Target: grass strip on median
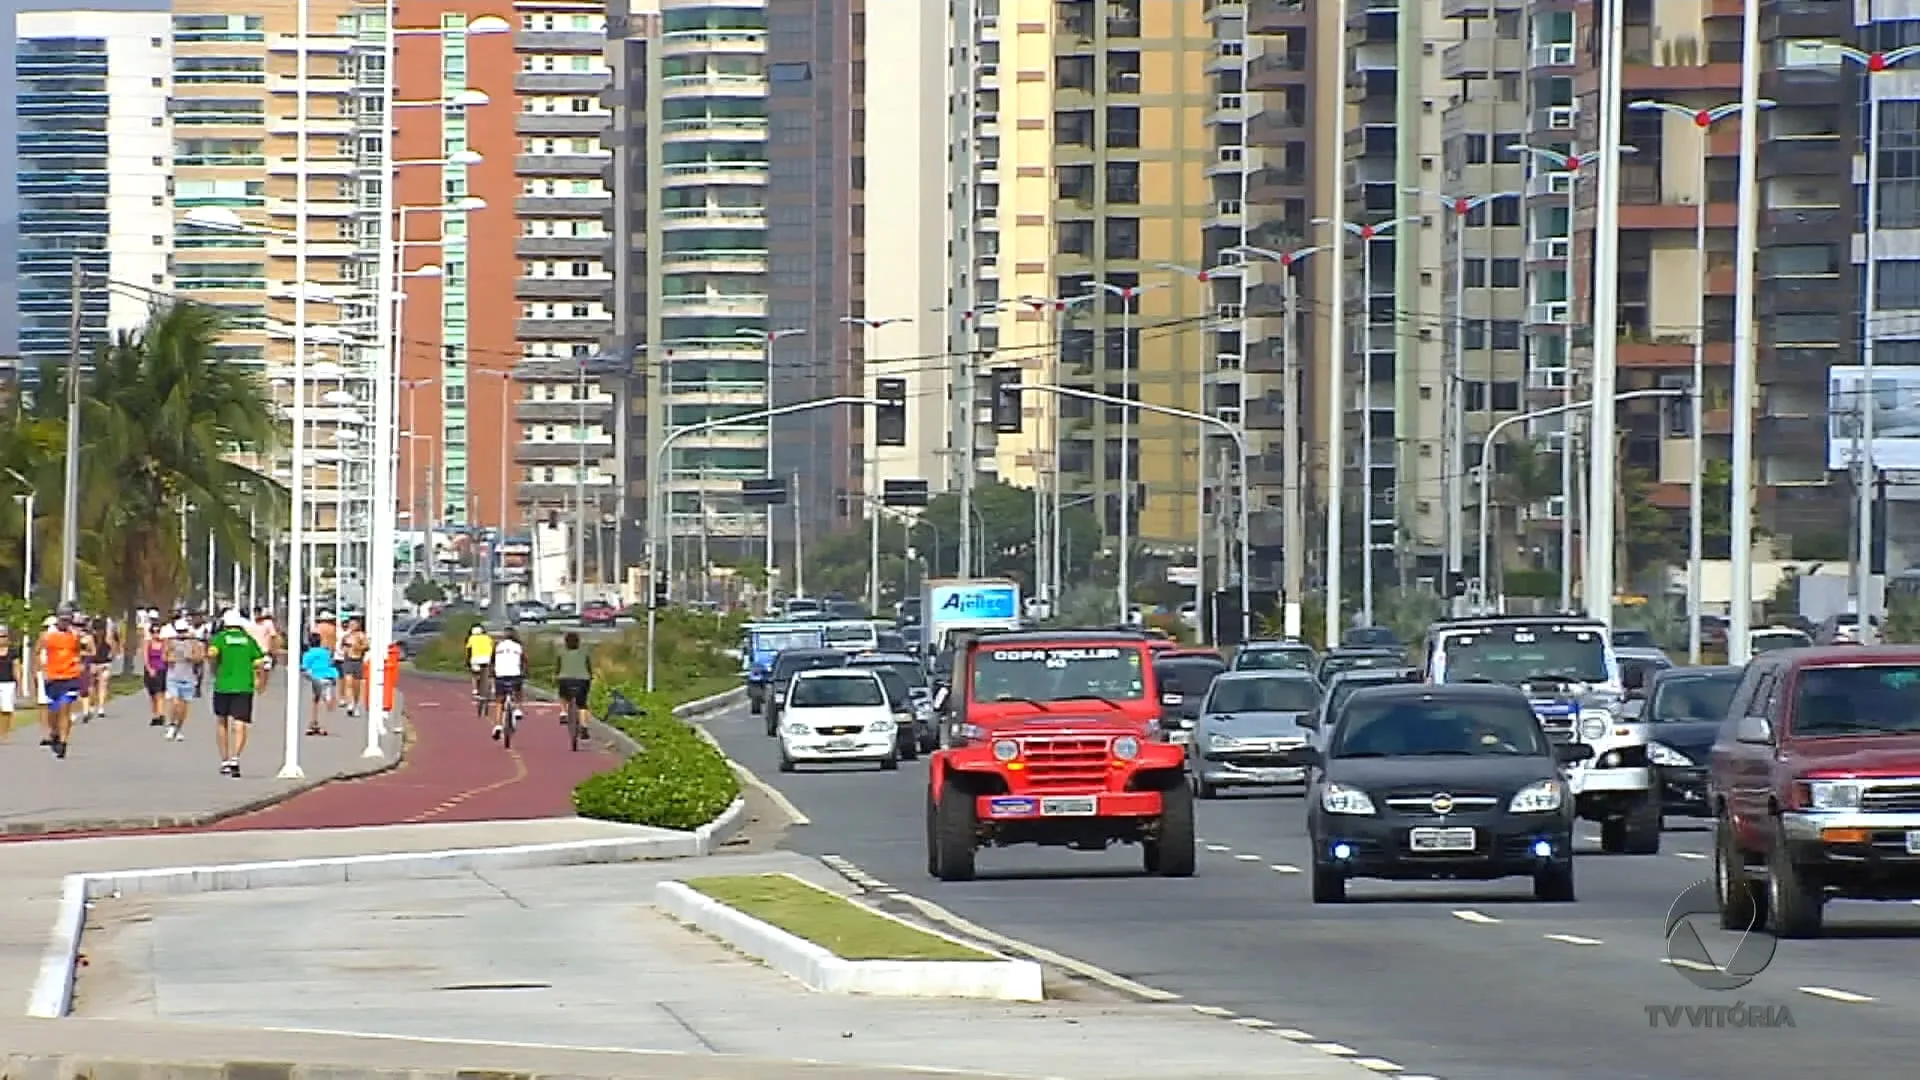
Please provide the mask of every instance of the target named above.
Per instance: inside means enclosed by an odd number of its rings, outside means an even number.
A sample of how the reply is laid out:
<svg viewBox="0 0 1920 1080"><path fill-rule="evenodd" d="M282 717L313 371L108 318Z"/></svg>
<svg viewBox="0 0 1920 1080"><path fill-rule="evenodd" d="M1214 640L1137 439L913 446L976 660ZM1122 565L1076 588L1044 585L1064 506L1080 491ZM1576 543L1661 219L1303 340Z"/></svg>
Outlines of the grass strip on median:
<svg viewBox="0 0 1920 1080"><path fill-rule="evenodd" d="M998 958L871 911L843 897L786 874L699 877L682 882L686 886L718 902L825 949L844 960L991 961Z"/></svg>

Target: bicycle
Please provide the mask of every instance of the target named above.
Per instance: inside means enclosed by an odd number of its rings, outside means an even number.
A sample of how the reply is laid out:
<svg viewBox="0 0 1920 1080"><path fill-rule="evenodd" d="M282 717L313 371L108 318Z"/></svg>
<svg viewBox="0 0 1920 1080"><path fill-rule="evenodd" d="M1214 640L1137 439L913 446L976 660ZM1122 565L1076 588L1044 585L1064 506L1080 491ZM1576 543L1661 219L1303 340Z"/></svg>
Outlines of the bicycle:
<svg viewBox="0 0 1920 1080"><path fill-rule="evenodd" d="M500 703L502 712L501 723L503 749L511 750L515 733L523 716L520 700L520 691L516 686Z"/></svg>
<svg viewBox="0 0 1920 1080"><path fill-rule="evenodd" d="M568 696L565 705L565 721L569 734L570 749L575 752L579 750L583 735L578 703L572 696Z"/></svg>
<svg viewBox="0 0 1920 1080"><path fill-rule="evenodd" d="M485 719L493 699L493 686L488 669L483 668L474 672L474 699L477 717Z"/></svg>

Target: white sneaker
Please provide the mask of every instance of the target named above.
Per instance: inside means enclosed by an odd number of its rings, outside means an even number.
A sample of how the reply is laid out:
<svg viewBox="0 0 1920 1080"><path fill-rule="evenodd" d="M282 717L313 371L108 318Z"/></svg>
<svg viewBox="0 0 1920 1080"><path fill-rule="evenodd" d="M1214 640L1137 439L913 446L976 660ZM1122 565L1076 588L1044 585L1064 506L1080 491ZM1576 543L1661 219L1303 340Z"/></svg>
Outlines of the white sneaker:
<svg viewBox="0 0 1920 1080"><path fill-rule="evenodd" d="M177 724L168 724L166 731L166 738L169 740L182 740L181 726Z"/></svg>
<svg viewBox="0 0 1920 1080"><path fill-rule="evenodd" d="M491 738L497 741L502 739L504 730L502 725L495 725L492 730Z"/></svg>

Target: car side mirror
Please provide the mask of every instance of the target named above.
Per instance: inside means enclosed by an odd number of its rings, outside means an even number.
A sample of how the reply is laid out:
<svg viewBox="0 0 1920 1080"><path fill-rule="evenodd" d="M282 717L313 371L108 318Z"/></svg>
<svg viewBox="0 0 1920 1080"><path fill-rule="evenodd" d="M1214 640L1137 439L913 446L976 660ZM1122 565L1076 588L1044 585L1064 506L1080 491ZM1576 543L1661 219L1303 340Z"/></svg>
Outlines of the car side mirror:
<svg viewBox="0 0 1920 1080"><path fill-rule="evenodd" d="M1643 697L1629 697L1622 705L1622 718L1631 721L1638 721L1644 713L1646 703Z"/></svg>
<svg viewBox="0 0 1920 1080"><path fill-rule="evenodd" d="M1595 756L1594 749L1591 745L1576 743L1560 743L1553 746L1555 760L1561 764L1573 764L1590 760Z"/></svg>
<svg viewBox="0 0 1920 1080"><path fill-rule="evenodd" d="M1643 668L1637 666L1630 668L1622 673L1622 688L1629 693L1644 691L1646 674Z"/></svg>
<svg viewBox="0 0 1920 1080"><path fill-rule="evenodd" d="M1773 741L1773 733L1770 721L1766 717L1757 715L1742 716L1736 723L1734 736L1736 742L1747 744L1764 745L1771 745Z"/></svg>

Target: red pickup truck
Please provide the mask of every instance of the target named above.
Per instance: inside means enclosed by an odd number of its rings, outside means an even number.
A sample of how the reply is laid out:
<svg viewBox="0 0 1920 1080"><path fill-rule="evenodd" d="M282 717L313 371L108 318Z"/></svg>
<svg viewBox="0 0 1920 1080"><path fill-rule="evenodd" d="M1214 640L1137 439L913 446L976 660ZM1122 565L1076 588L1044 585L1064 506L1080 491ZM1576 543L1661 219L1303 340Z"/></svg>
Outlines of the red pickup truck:
<svg viewBox="0 0 1920 1080"><path fill-rule="evenodd" d="M1747 667L1712 750L1707 794L1715 817L1715 877L1722 925L1741 932L1767 925L1777 937L1818 937L1829 900L1920 900L1920 646L1848 647L1787 650L1759 655Z"/></svg>

